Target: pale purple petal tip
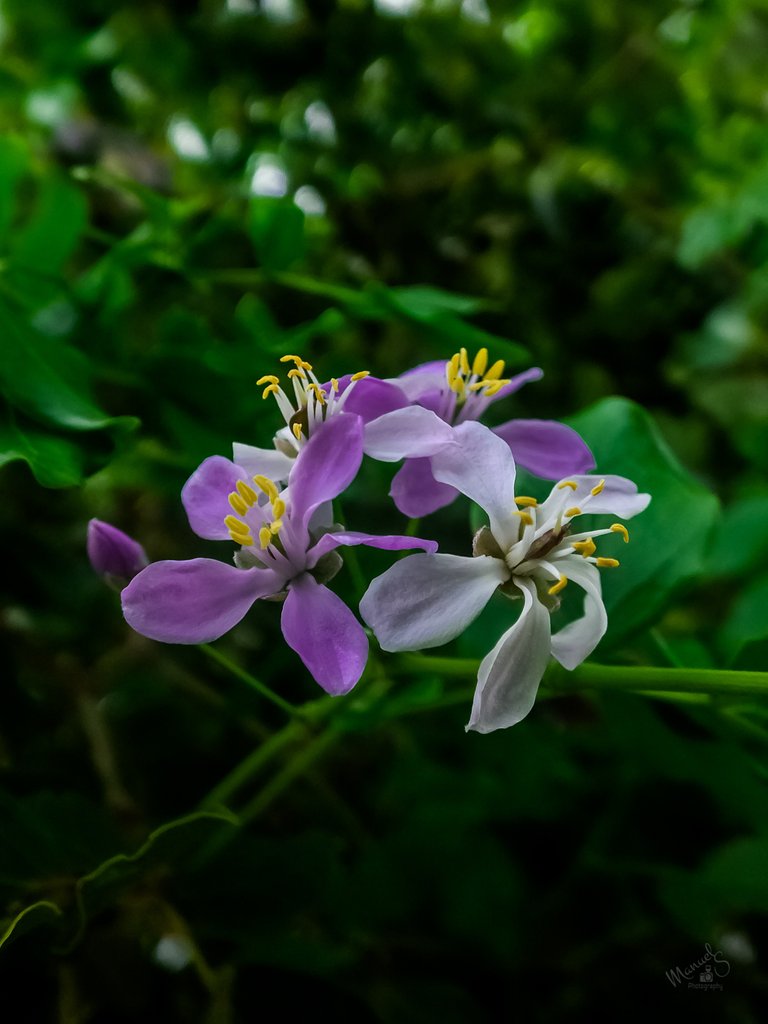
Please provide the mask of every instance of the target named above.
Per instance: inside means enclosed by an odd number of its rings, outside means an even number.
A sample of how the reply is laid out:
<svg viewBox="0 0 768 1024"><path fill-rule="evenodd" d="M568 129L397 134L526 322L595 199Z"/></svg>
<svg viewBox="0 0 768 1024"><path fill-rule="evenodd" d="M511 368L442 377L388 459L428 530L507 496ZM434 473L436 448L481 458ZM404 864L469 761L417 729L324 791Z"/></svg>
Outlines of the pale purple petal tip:
<svg viewBox="0 0 768 1024"><path fill-rule="evenodd" d="M400 389L395 384L370 376L356 382L354 387L344 402L343 408L345 412L357 414L366 423L390 412L408 405L408 400ZM346 391L351 381L350 374L338 379L340 396Z"/></svg>
<svg viewBox="0 0 768 1024"><path fill-rule="evenodd" d="M295 462L288 480L291 502L292 517L306 524L314 510L322 503L333 500L346 489L355 477L362 461L363 453L363 423L360 416L344 412L330 418L313 434Z"/></svg>
<svg viewBox="0 0 768 1024"><path fill-rule="evenodd" d="M168 643L188 644L209 642L218 638L236 625L248 611L256 599L274 594L282 589L284 583L274 572L264 569L243 569L210 559L198 558L187 561L162 561L151 564L135 577L122 593L123 612L128 624L139 633L152 639Z"/></svg>
<svg viewBox="0 0 768 1024"><path fill-rule="evenodd" d="M368 654L368 640L361 625L341 599L307 573L302 573L291 581L282 612L281 625L286 642L298 655L320 686L333 697L349 692L363 674Z"/></svg>
<svg viewBox="0 0 768 1024"><path fill-rule="evenodd" d="M494 433L507 442L516 462L538 476L550 480L559 480L570 474L584 474L593 469L595 464L591 451L577 432L564 424L555 421L528 419L516 419L494 428Z"/></svg>
<svg viewBox="0 0 768 1024"><path fill-rule="evenodd" d="M239 480L247 481L248 477L242 467L221 456L211 456L204 461L189 478L182 489L181 496L192 530L204 539L223 540L229 539L229 531L224 522L225 517L232 512L229 502L229 494L235 490Z"/></svg>
<svg viewBox="0 0 768 1024"><path fill-rule="evenodd" d="M415 537L396 535L372 535L360 532L346 531L338 531L324 534L308 554L308 567L312 568L322 556L340 546L350 546L363 545L384 550L397 551L419 548L428 553L433 553L437 551L438 546L436 542Z"/></svg>
<svg viewBox="0 0 768 1024"><path fill-rule="evenodd" d="M455 488L434 479L429 458L407 459L394 477L389 493L399 511L411 518L420 518L452 503L460 492Z"/></svg>
<svg viewBox="0 0 768 1024"><path fill-rule="evenodd" d="M452 439L454 429L431 410L416 405L397 410L366 424L364 438L364 449L366 454L379 461L394 462L404 458L429 456L445 447Z"/></svg>
<svg viewBox="0 0 768 1024"><path fill-rule="evenodd" d="M89 521L87 535L87 552L91 565L95 572L111 585L120 588L130 582L140 571L146 567L149 561L143 548L139 543L119 529L108 523L94 518Z"/></svg>

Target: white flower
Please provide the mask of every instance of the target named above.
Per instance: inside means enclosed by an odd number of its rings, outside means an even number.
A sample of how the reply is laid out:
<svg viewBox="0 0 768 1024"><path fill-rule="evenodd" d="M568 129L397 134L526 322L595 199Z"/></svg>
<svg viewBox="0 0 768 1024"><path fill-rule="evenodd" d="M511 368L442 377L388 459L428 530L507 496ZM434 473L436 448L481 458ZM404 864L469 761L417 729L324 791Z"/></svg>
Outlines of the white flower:
<svg viewBox="0 0 768 1024"><path fill-rule="evenodd" d="M517 620L481 662L469 728L484 733L518 723L530 710L551 653L566 669L574 669L592 652L608 628L598 569L618 566L618 560L596 556L595 538L615 532L629 539L626 527L617 522L604 529L577 532L573 522L583 513L609 514L627 519L644 510L651 498L622 476L578 476L558 482L542 504L529 497L515 496L515 464L507 444L482 425L470 421L454 429L454 441L432 457L432 470L436 480L457 488L485 510L490 520L474 537L473 557L418 554L405 558L372 582L360 605L362 615L375 632L383 649L390 651L416 650L440 645L458 636L480 613L498 587L507 597L523 599L523 607ZM550 617L570 582L584 591L583 616L551 634Z"/></svg>

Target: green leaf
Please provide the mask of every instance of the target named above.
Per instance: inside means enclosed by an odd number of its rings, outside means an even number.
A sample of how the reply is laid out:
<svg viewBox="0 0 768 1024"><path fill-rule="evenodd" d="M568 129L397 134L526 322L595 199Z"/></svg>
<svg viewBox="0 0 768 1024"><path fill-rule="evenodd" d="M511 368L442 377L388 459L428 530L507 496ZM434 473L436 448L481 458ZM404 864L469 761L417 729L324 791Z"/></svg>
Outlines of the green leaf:
<svg viewBox="0 0 768 1024"><path fill-rule="evenodd" d="M284 270L303 256L304 246L304 212L289 199L266 197L252 199L249 207L248 222L248 230L258 257L262 265L269 270L278 271Z"/></svg>
<svg viewBox="0 0 768 1024"><path fill-rule="evenodd" d="M7 416L4 421L0 419L0 466L19 460L25 461L40 484L45 487L57 488L74 486L83 480L83 454L76 443L67 439L37 430L22 429Z"/></svg>
<svg viewBox="0 0 768 1024"><path fill-rule="evenodd" d="M27 156L23 145L13 137L0 140L0 244L4 243L12 221L16 205L15 187L23 174L26 167Z"/></svg>
<svg viewBox="0 0 768 1024"><path fill-rule="evenodd" d="M12 260L37 274L54 274L60 271L75 249L87 222L87 205L81 191L61 177L49 177L42 182L34 211L25 226L17 232L10 250Z"/></svg>
<svg viewBox="0 0 768 1024"><path fill-rule="evenodd" d="M386 289L382 287L381 293L393 307L406 316L416 319L430 320L446 313L461 316L470 315L488 308L491 304L486 300L450 292L426 285Z"/></svg>
<svg viewBox="0 0 768 1024"><path fill-rule="evenodd" d="M608 398L570 419L569 423L584 437L595 455L599 472L623 475L634 481L640 490L652 494L651 505L628 524L632 542L628 545L622 544L618 537L601 539L601 553L620 558L621 567L603 572L603 592L609 616L608 642L617 643L633 632L656 619L684 584L701 573L719 514L719 501L682 467L661 436L651 418L642 408L623 398Z"/></svg>
<svg viewBox="0 0 768 1024"><path fill-rule="evenodd" d="M118 427L118 431L133 427L135 420L111 418L92 401L88 384L88 363L83 355L63 340L47 337L36 331L13 309L0 299L0 315L4 336L0 351L0 390L10 403L42 423L77 431Z"/></svg>

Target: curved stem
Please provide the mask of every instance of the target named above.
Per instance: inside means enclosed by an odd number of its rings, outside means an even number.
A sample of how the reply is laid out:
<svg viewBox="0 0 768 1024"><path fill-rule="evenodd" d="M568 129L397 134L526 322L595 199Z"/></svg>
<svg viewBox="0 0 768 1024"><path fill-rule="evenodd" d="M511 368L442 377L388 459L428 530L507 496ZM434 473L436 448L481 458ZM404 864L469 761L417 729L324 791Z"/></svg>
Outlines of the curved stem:
<svg viewBox="0 0 768 1024"><path fill-rule="evenodd" d="M289 715L298 718L304 717L303 709L292 704L272 691L269 687L233 661L217 649L207 644L202 644L198 647L210 658L226 669L237 678L248 685Z"/></svg>

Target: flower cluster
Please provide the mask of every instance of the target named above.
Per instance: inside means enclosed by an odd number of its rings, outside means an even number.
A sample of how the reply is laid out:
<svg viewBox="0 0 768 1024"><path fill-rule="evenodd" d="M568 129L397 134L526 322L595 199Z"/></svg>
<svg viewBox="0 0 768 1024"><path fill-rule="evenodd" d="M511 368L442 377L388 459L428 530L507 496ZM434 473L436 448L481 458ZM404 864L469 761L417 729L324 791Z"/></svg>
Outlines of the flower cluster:
<svg viewBox="0 0 768 1024"><path fill-rule="evenodd" d="M514 724L529 712L550 655L570 670L591 654L607 628L598 570L619 565L616 559L598 556L595 539L614 532L629 541L628 529L617 521L604 528L579 530L574 523L583 512L627 519L643 510L651 499L623 477L587 475L595 463L584 441L566 425L546 420L512 420L492 430L477 422L489 406L543 375L535 368L508 379L501 360L489 365L488 352L482 348L471 363L464 348L446 363L427 363L387 382L362 372L321 383L306 360L290 355L286 389L275 374L258 379L265 399L274 398L283 421L269 449L234 443L232 460L216 455L206 459L185 484L181 496L192 529L201 537L235 543L233 564L205 558L148 563L136 543L105 524L92 525L88 551L98 572L128 582L121 593L125 619L135 630L157 641L188 644L213 641L236 625L259 599L280 602L282 634L319 684L332 696L347 693L361 677L368 655L367 633L348 606L327 586L342 566L341 549L361 544L391 551L420 550L396 562L368 586L359 611L385 651L411 651L438 646L456 637L477 617L495 592L523 601L519 615L481 663L469 728L483 733ZM398 509L411 517L427 516L464 493L487 513L488 523L475 534L470 555L437 554L437 543L416 537L353 532L334 522L333 503L353 481L365 456L387 462L403 461L389 491ZM549 621L570 582L584 591L583 615L553 633ZM515 494L516 463L541 477L557 481L545 501Z"/></svg>

